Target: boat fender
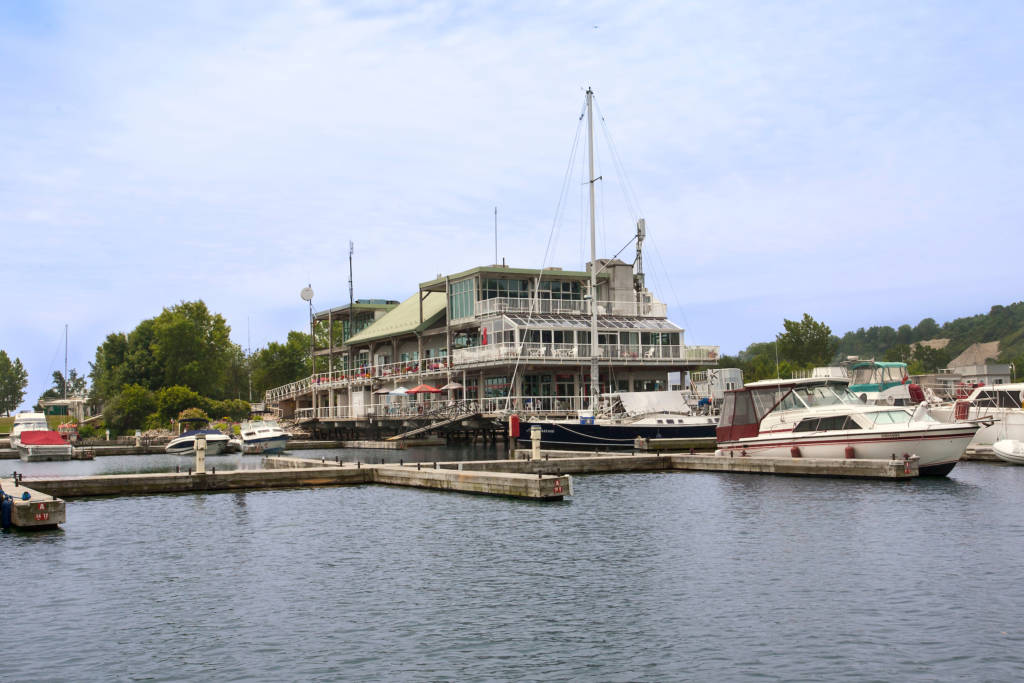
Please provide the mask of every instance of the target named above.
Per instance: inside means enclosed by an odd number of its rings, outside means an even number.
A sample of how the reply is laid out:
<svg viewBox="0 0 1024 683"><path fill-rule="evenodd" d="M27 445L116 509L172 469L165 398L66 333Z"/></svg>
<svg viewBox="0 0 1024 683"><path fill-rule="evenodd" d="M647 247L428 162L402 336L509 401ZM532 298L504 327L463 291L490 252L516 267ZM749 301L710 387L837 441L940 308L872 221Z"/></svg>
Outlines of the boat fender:
<svg viewBox="0 0 1024 683"><path fill-rule="evenodd" d="M794 458L798 458L802 457L801 454L799 447L795 446L792 446L790 450L791 456Z"/></svg>
<svg viewBox="0 0 1024 683"><path fill-rule="evenodd" d="M22 497L21 495L22 500L26 500L26 501L31 499L31 494L27 491L22 493Z"/></svg>
<svg viewBox="0 0 1024 683"><path fill-rule="evenodd" d="M846 459L855 459L855 448L851 445L847 445L844 450L844 455Z"/></svg>
<svg viewBox="0 0 1024 683"><path fill-rule="evenodd" d="M924 392L920 385L912 383L908 387L908 391L911 401L915 404L920 404L926 400Z"/></svg>
<svg viewBox="0 0 1024 683"><path fill-rule="evenodd" d="M955 403L954 414L954 419L959 421L967 419L969 414L969 402L965 400L959 400Z"/></svg>

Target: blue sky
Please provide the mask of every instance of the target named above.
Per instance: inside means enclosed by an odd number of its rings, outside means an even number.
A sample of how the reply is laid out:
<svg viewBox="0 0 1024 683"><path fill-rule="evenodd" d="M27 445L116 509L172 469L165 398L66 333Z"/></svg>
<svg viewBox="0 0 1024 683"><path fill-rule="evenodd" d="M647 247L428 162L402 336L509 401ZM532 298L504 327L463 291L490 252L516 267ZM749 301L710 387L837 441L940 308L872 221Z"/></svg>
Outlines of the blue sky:
<svg viewBox="0 0 1024 683"><path fill-rule="evenodd" d="M1024 5L1012 2L629 2L307 2L4 2L0 10L0 213L7 312L0 327L0 346L30 370L29 406L63 365L63 329L70 325L70 365L85 373L106 333L127 330L180 300L202 299L231 324L234 341L257 348L307 324L299 289L312 282L317 309L347 302L348 240L356 242L355 296L405 298L420 281L494 261L494 206L499 210L498 254L514 266L539 267L553 224L557 235L546 265L581 268L581 175L577 163L559 222L556 209L586 86L591 86L631 188L632 203L598 128L599 255L611 255L629 239L637 211L648 221L648 281L692 344L719 344L729 354L782 330L782 320L809 313L839 334L863 326L951 319L1022 299L1020 264L1024 185Z"/></svg>

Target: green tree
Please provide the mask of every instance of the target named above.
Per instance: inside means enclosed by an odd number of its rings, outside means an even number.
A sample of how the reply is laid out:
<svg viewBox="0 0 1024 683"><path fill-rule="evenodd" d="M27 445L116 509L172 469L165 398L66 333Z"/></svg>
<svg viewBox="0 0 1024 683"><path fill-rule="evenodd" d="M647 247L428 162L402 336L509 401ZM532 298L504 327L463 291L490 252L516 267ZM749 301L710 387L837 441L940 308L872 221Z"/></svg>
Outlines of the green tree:
<svg viewBox="0 0 1024 683"><path fill-rule="evenodd" d="M67 381L61 371L53 371L53 384L39 397L38 404L46 400L63 398L65 395L70 396L77 395L84 393L86 388L86 378L78 375L77 370L71 369L68 374Z"/></svg>
<svg viewBox="0 0 1024 683"><path fill-rule="evenodd" d="M818 323L806 312L801 321L784 320L784 332L779 338L779 356L799 366L827 365L833 360L840 341L831 334L830 328L823 323Z"/></svg>
<svg viewBox="0 0 1024 683"><path fill-rule="evenodd" d="M146 425L147 417L156 410L157 403L153 392L146 388L136 384L131 384L107 401L104 408L104 419L108 427L117 432L122 432L134 429L141 428Z"/></svg>
<svg viewBox="0 0 1024 683"><path fill-rule="evenodd" d="M311 365L309 359L309 336L301 332L290 331L285 344L274 342L269 343L266 348L258 350L252 358L252 381L254 398L261 397L266 390L292 382L311 374Z"/></svg>
<svg viewBox="0 0 1024 683"><path fill-rule="evenodd" d="M194 408L205 412L209 406L210 401L188 387L177 385L160 389L156 394L156 410L162 420L166 422L179 416L182 411Z"/></svg>
<svg viewBox="0 0 1024 683"><path fill-rule="evenodd" d="M163 310L154 322L153 357L162 372L161 386L184 385L203 395L218 398L225 396L227 391L227 372L234 354L234 347L229 337L230 329L221 315L211 313L202 301L184 302Z"/></svg>
<svg viewBox="0 0 1024 683"><path fill-rule="evenodd" d="M23 400L28 383L28 375L19 358L11 361L6 351L0 349L0 411L5 412L7 416L20 405Z"/></svg>
<svg viewBox="0 0 1024 683"><path fill-rule="evenodd" d="M920 373L914 374L932 373L937 372L940 368L945 368L951 359L951 355L947 349L937 349L920 344L915 344L913 348L911 358L914 363L915 369L919 369Z"/></svg>

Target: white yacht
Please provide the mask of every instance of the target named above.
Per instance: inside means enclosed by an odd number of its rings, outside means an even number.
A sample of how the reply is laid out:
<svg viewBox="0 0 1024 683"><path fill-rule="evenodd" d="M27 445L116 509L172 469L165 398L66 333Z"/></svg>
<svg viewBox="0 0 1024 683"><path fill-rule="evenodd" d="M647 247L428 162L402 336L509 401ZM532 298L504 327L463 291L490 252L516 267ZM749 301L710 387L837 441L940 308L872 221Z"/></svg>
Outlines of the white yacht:
<svg viewBox="0 0 1024 683"><path fill-rule="evenodd" d="M905 454L918 456L921 475L945 476L953 469L980 425L973 421L942 423L930 416L925 405L907 406L868 405L849 390L846 382L817 378L789 380L768 380L752 383L726 394L717 432L719 454L784 457L832 458L901 459Z"/></svg>
<svg viewBox="0 0 1024 683"><path fill-rule="evenodd" d="M49 428L45 413L23 412L15 416L10 436L10 446L17 450L22 461L43 461L70 460L72 455L72 446L57 432Z"/></svg>
<svg viewBox="0 0 1024 683"><path fill-rule="evenodd" d="M205 435L207 447L206 456L218 455L224 452L229 440L228 436L217 430L211 429L188 430L170 441L165 448L166 453L181 455L193 455L195 451L195 440L200 435Z"/></svg>
<svg viewBox="0 0 1024 683"><path fill-rule="evenodd" d="M265 420L261 421L251 421L243 422L240 427L240 433L242 444L242 453L255 454L265 453L270 454L283 452L290 437L274 420Z"/></svg>
<svg viewBox="0 0 1024 683"><path fill-rule="evenodd" d="M1021 405L1024 398L1024 383L1013 383L977 387L964 399L930 408L931 415L940 421L951 422L958 420L988 420L989 424L980 428L968 446L968 451L980 453L993 453L993 444L1001 440L1013 440L1024 441L1024 410Z"/></svg>

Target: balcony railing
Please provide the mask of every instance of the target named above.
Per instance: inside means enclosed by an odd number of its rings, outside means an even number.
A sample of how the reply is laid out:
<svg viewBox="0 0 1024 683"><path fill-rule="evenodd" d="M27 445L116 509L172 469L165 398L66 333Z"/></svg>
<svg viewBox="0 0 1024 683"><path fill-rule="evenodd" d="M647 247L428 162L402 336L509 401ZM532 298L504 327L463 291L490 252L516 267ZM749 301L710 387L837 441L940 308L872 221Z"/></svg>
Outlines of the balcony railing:
<svg viewBox="0 0 1024 683"><path fill-rule="evenodd" d="M436 382L449 373L448 358L431 358L363 367L353 370L336 370L326 373L321 373L267 391L264 399L269 403L302 395L314 390L323 390L370 384L373 380L392 381ZM500 362L510 363L520 359L525 362L555 365L589 365L591 349L589 344L500 343L455 350L450 363L452 370L473 367ZM640 366L684 362L715 363L719 354L719 347L714 346L600 344L597 348L598 361L634 364Z"/></svg>
<svg viewBox="0 0 1024 683"><path fill-rule="evenodd" d="M590 315L589 300L534 299L503 297L475 301L474 313L477 317L502 313L564 314L571 315ZM667 317L667 306L660 302L641 303L634 300L624 301L598 301L598 315L633 316L663 318Z"/></svg>

